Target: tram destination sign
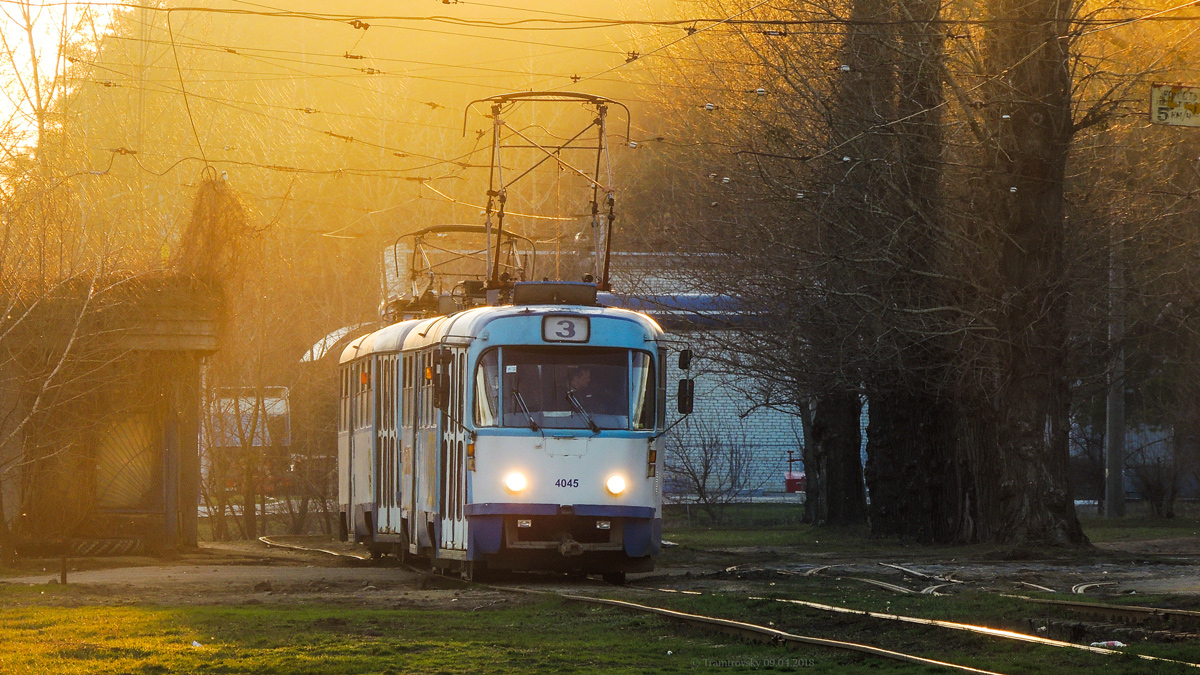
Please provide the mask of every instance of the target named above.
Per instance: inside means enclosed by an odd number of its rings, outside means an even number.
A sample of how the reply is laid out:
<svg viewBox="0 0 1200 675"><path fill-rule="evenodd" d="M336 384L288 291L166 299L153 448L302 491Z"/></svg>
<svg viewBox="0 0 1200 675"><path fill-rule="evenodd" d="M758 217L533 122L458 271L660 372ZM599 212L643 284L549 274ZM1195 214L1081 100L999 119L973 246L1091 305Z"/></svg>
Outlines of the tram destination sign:
<svg viewBox="0 0 1200 675"><path fill-rule="evenodd" d="M590 338L590 322L587 316L547 315L543 318L542 329L544 342L588 342Z"/></svg>
<svg viewBox="0 0 1200 675"><path fill-rule="evenodd" d="M1150 118L1152 123L1168 125L1200 127L1200 87L1192 87L1180 85L1151 84Z"/></svg>

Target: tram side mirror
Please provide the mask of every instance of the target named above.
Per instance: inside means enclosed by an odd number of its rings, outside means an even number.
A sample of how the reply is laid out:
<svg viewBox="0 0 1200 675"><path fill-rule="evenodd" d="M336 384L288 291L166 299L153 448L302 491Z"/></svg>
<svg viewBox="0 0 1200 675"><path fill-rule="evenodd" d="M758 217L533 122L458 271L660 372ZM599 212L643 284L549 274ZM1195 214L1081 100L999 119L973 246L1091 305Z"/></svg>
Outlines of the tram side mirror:
<svg viewBox="0 0 1200 675"><path fill-rule="evenodd" d="M694 401L694 380L686 379L681 379L678 384L677 405L678 403L678 413L682 415L692 414Z"/></svg>
<svg viewBox="0 0 1200 675"><path fill-rule="evenodd" d="M693 354L691 349L684 349L679 353L678 366L680 370L685 371L689 370Z"/></svg>

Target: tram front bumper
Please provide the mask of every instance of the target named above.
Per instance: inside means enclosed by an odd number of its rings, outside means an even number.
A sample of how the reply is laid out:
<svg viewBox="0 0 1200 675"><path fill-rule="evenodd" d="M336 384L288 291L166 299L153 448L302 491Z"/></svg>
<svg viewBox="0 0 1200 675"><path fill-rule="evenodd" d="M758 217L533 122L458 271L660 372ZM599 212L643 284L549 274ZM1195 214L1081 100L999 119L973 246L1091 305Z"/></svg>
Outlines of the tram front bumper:
<svg viewBox="0 0 1200 675"><path fill-rule="evenodd" d="M622 552L631 557L655 556L661 548L661 519L655 517L655 509L648 507L593 505L510 504L475 504L467 506L470 536L469 554L494 554L502 550L555 551L566 558L596 552Z"/></svg>

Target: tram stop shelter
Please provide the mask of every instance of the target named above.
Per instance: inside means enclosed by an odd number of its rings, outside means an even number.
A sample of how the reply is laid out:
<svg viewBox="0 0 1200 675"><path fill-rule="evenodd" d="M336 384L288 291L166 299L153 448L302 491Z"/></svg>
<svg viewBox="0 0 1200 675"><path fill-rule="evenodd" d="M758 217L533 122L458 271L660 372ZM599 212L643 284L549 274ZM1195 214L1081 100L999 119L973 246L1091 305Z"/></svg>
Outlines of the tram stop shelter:
<svg viewBox="0 0 1200 675"><path fill-rule="evenodd" d="M89 279L64 285L30 305L0 345L0 523L12 546L25 553L87 555L153 552L196 546L198 537L199 464L197 447L201 358L217 350L218 294L210 287L187 276L164 272L122 279Z"/></svg>

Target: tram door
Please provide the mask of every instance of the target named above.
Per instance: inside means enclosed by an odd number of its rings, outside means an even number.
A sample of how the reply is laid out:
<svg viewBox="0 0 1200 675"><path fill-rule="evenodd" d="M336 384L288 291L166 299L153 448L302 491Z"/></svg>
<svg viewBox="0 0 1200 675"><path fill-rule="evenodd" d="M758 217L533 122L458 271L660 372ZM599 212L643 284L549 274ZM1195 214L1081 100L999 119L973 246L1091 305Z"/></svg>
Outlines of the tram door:
<svg viewBox="0 0 1200 675"><path fill-rule="evenodd" d="M377 477L375 500L377 505L378 531L389 534L399 533L401 524L400 501L400 473L398 444L397 406L399 393L398 382L398 357L394 355L377 357L376 370L378 374L376 389L376 440L376 473Z"/></svg>
<svg viewBox="0 0 1200 675"><path fill-rule="evenodd" d="M446 412L440 415L441 429L439 441L439 466L440 484L438 508L441 522L440 549L466 552L467 536L464 510L466 485L465 474L465 449L468 439L463 424L465 417L465 392L467 384L466 351L460 348L449 348L444 351L443 372L448 372L451 385Z"/></svg>
<svg viewBox="0 0 1200 675"><path fill-rule="evenodd" d="M402 476L401 517L406 522L410 553L418 553L419 534L424 528L424 521L418 518L418 505L416 499L416 483L419 472L415 472L418 430L418 395L420 390L421 366L419 353L411 352L402 355L401 385L401 401L400 412L401 418L400 433Z"/></svg>
<svg viewBox="0 0 1200 675"><path fill-rule="evenodd" d="M438 473L437 412L434 406L432 374L433 365L433 351L428 349L413 353L415 364L414 382L415 397L413 454L414 488L413 500L412 541L423 547L436 548Z"/></svg>

